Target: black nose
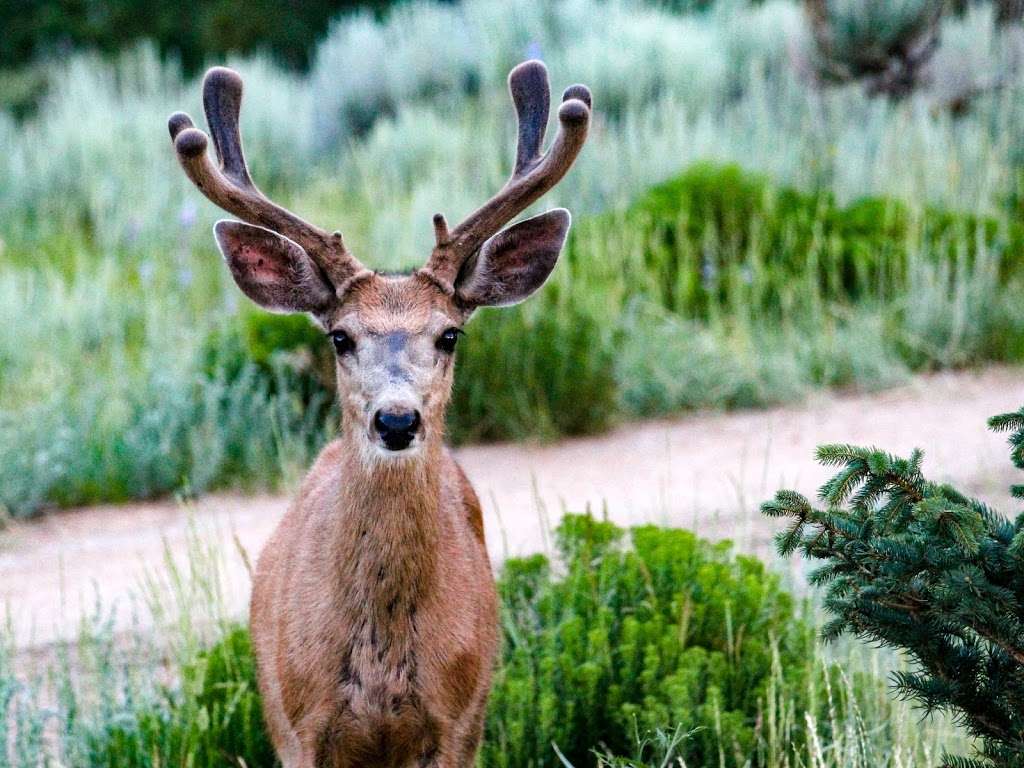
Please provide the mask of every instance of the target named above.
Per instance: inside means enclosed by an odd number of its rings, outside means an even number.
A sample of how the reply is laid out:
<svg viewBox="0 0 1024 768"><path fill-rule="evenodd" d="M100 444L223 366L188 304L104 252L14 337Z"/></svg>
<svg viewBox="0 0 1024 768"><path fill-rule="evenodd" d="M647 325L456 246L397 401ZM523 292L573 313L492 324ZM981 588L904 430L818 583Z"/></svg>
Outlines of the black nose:
<svg viewBox="0 0 1024 768"><path fill-rule="evenodd" d="M403 450L411 443L420 424L420 415L418 411L385 411L381 410L374 415L374 425L387 449L394 451Z"/></svg>

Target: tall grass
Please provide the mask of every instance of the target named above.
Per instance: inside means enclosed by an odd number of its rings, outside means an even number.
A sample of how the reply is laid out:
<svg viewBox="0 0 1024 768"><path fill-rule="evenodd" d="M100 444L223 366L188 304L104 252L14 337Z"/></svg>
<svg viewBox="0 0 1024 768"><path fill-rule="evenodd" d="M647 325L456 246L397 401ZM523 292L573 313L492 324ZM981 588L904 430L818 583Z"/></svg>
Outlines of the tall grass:
<svg viewBox="0 0 1024 768"><path fill-rule="evenodd" d="M471 0L454 6L412 2L380 21L361 16L340 21L319 49L309 76L286 73L260 58L234 61L247 80L242 128L254 176L272 196L325 226L340 226L359 257L381 269L414 265L429 253L432 213L442 209L454 221L502 184L514 141L512 114L503 80L510 65L534 54L547 60L556 92L576 79L589 83L595 93L596 125L576 169L539 207L562 204L575 211L578 234L546 293L521 309L479 313L462 348L450 434L459 440L593 432L620 418L692 408L757 405L788 400L821 385L884 386L918 368L1020 358L1022 320L1004 277L1007 236L978 243L967 229L914 246L917 230L883 233L886 247L911 254L886 290L839 301L815 288L838 278L834 264L816 258L833 246L869 266L878 260L876 232L842 231L825 247L813 237L820 218L812 209L799 244L749 235L737 251L735 222L705 222L699 243L684 254L654 240L630 210L649 188L701 160L734 161L768 176L770 188L828 194L841 207L866 194L903 202L914 219L928 204L990 219L1004 232L1016 214L1022 101L1009 39L994 34L987 7L947 23L938 60L948 72L970 50L969 78L1004 72L1008 86L982 98L962 120L933 109L937 93L929 90L899 104L870 100L855 87L819 92L806 82L807 37L797 2L774 0L755 6L724 0L700 15L678 15L631 0L550 2ZM199 87L143 46L111 64L85 54L51 65L48 91L35 114L21 122L0 111L0 415L0 504L21 515L46 505L192 490L233 482L273 484L279 454L300 463L323 434L323 404L311 409L307 386L287 354L257 359L222 329L240 325L245 306L215 254L209 227L218 215L177 169L164 125L173 109L199 110ZM674 301L665 267L689 260L708 281L731 274L729 287L689 307ZM606 219L588 238L586 220L609 210L623 215L620 232ZM780 242L804 272L786 274L775 267ZM786 306L767 311L758 294L781 296ZM657 214L674 227L685 205ZM710 211L690 205L684 215L704 221Z"/></svg>

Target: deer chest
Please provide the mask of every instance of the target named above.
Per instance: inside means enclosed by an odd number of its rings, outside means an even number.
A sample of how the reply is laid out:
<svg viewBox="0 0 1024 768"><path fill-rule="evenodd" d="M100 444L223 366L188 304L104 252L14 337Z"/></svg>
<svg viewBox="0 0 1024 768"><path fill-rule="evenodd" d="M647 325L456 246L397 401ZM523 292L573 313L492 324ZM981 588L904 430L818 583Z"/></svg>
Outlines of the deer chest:
<svg viewBox="0 0 1024 768"><path fill-rule="evenodd" d="M337 711L330 741L353 765L398 766L412 754L427 758L437 749L438 729L421 689L420 668L414 632L399 638L387 627L368 625L363 632L354 633L348 646L343 650L338 678Z"/></svg>

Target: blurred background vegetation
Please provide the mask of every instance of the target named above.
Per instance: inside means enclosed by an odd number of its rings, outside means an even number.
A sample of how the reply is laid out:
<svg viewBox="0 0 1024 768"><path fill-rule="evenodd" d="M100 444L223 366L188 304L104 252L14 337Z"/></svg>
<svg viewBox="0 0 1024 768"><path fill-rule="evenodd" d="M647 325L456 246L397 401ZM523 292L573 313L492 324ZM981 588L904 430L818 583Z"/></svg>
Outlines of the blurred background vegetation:
<svg viewBox="0 0 1024 768"><path fill-rule="evenodd" d="M434 211L456 220L499 187L508 172L515 125L504 82L511 66L530 56L546 60L556 90L578 80L592 86L597 112L591 140L572 174L538 208L565 204L576 216L568 251L542 296L514 310L480 312L461 347L449 433L453 441L546 438L599 431L622 420L703 408L756 407L798 399L815 387L879 388L903 381L912 372L1024 359L1024 308L1021 292L1024 38L1014 2L945 3L938 0L784 0L651 3L640 0L475 0L354 5L327 3L243 7L225 0L188 11L133 3L43 2L0 8L10 23L0 47L0 508L24 516L48 506L199 492L217 486L269 487L301 468L336 427L329 347L307 321L259 313L231 285L209 235L219 212L192 189L176 165L164 125L168 114L183 107L199 118L199 77L206 64L227 62L246 77L243 131L254 176L274 198L326 227L340 227L362 260L382 269L418 265L429 251Z"/></svg>
<svg viewBox="0 0 1024 768"><path fill-rule="evenodd" d="M230 0L203 0L190 4L186 10L178 5L144 0L3 0L0 4L0 17L5 18L5 34L0 40L0 67L16 70L41 59L63 56L77 50L93 50L112 55L143 40L151 41L163 55L174 55L192 75L212 56L261 53L269 55L282 64L299 70L308 67L311 54L334 18L355 11L383 12L393 0L323 0L282 2Z"/></svg>

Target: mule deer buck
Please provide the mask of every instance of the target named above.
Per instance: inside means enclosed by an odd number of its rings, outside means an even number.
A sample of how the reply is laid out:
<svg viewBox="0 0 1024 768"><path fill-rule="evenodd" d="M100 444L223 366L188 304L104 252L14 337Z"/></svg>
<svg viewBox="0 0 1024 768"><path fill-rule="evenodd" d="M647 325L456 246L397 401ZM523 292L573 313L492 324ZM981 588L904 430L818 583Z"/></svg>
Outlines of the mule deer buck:
<svg viewBox="0 0 1024 768"><path fill-rule="evenodd" d="M558 208L502 229L563 177L585 143L592 101L586 86L567 88L558 112L560 126L550 150L541 154L550 100L546 68L539 61L519 64L508 77L518 120L518 143L512 176L496 195L451 230L440 213L433 220L436 243L424 267L400 276L366 269L347 249L340 234L321 230L268 200L251 181L238 130L243 81L225 67L208 71L203 86L203 102L219 166L207 154L207 136L182 112L170 116L169 127L179 161L200 192L242 221L218 221L215 239L240 290L270 311L309 313L334 343L342 421L340 437L323 450L259 559L252 588L251 625L265 716L275 749L286 768L471 767L479 745L499 637L496 595L486 549L480 505L465 475L443 444L444 416L453 381L453 353L462 328L477 307L515 304L539 289L554 267L570 226L569 212Z"/></svg>

